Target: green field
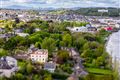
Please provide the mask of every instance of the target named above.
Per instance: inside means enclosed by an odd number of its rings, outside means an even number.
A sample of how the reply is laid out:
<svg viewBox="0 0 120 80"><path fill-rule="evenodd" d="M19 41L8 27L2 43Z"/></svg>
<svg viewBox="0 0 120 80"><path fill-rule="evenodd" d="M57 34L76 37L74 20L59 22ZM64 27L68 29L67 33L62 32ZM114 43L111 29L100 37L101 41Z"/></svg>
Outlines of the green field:
<svg viewBox="0 0 120 80"><path fill-rule="evenodd" d="M95 68L86 68L86 69L89 73L98 74L108 75L112 75L112 71L110 70L101 69Z"/></svg>

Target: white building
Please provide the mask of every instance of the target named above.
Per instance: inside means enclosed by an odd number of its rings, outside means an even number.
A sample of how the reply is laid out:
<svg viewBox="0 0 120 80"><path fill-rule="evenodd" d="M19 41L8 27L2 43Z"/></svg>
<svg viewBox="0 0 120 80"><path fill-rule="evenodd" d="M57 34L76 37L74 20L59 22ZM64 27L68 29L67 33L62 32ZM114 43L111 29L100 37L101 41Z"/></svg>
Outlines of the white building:
<svg viewBox="0 0 120 80"><path fill-rule="evenodd" d="M34 62L38 62L43 63L47 62L48 58L48 50L43 49L39 49L35 51L34 50L31 54L30 52L30 59Z"/></svg>
<svg viewBox="0 0 120 80"><path fill-rule="evenodd" d="M68 27L66 28L72 32L88 32L88 31L87 27L81 26L83 27L74 27L72 28Z"/></svg>
<svg viewBox="0 0 120 80"><path fill-rule="evenodd" d="M115 24L115 28L120 28L120 24Z"/></svg>
<svg viewBox="0 0 120 80"><path fill-rule="evenodd" d="M27 33L15 33L18 35L22 37L25 37L30 35Z"/></svg>

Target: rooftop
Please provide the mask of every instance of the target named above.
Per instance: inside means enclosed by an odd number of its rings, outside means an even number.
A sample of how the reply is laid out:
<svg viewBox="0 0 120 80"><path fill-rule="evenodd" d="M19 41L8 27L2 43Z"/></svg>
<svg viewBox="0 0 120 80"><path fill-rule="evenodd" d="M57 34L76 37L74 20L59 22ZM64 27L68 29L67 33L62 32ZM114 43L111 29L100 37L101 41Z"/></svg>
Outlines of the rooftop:
<svg viewBox="0 0 120 80"><path fill-rule="evenodd" d="M48 62L44 64L44 69L55 69L56 68L56 64L54 63Z"/></svg>
<svg viewBox="0 0 120 80"><path fill-rule="evenodd" d="M39 49L37 50L31 54L38 55L47 55L48 54L48 50L44 49Z"/></svg>
<svg viewBox="0 0 120 80"><path fill-rule="evenodd" d="M14 58L8 56L0 58L0 69L12 69L12 68L17 66L17 62Z"/></svg>

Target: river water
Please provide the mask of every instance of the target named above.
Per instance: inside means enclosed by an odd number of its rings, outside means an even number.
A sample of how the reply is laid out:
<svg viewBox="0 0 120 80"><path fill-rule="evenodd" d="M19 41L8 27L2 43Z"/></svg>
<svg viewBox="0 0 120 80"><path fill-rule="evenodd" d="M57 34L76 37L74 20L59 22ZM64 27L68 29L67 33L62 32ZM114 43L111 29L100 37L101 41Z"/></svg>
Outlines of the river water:
<svg viewBox="0 0 120 80"><path fill-rule="evenodd" d="M106 46L106 51L111 55L113 63L114 64L117 62L118 70L120 74L120 31L117 32L110 35L112 36L110 36ZM114 66L116 65L112 65Z"/></svg>

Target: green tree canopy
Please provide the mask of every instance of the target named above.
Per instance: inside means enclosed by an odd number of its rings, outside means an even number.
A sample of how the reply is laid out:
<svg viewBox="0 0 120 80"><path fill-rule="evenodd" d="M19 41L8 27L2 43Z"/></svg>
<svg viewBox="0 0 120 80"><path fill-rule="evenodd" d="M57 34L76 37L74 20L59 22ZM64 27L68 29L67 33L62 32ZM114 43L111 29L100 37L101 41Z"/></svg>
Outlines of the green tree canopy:
<svg viewBox="0 0 120 80"><path fill-rule="evenodd" d="M26 67L26 70L28 74L32 73L33 69L33 65L32 67L31 63L28 63Z"/></svg>
<svg viewBox="0 0 120 80"><path fill-rule="evenodd" d="M56 41L54 39L50 38L45 38L42 43L41 46L43 49L48 49L48 50L50 53L56 49Z"/></svg>
<svg viewBox="0 0 120 80"><path fill-rule="evenodd" d="M8 51L4 50L6 49L1 49L0 47L0 57L5 56L9 55L8 54Z"/></svg>
<svg viewBox="0 0 120 80"><path fill-rule="evenodd" d="M59 50L57 54L58 58L58 63L62 63L67 61L69 58L69 52L64 50L60 50L60 52Z"/></svg>
<svg viewBox="0 0 120 80"><path fill-rule="evenodd" d="M70 34L64 34L62 38L63 41L65 45L65 47L71 47L72 43L72 38Z"/></svg>

